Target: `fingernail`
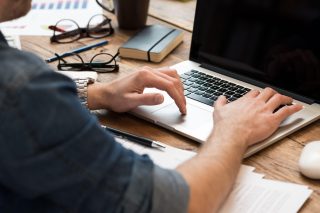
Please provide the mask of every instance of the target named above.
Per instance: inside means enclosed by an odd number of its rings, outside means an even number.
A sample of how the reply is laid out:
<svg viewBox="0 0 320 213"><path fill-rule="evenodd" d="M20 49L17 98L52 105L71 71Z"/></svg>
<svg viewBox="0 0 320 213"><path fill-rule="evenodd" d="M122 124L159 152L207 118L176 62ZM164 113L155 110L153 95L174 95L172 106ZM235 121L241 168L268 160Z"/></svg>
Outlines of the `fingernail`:
<svg viewBox="0 0 320 213"><path fill-rule="evenodd" d="M159 104L163 102L164 99L162 95L158 94L155 96L155 102Z"/></svg>
<svg viewBox="0 0 320 213"><path fill-rule="evenodd" d="M187 112L187 109L185 108L183 108L182 113L184 116Z"/></svg>

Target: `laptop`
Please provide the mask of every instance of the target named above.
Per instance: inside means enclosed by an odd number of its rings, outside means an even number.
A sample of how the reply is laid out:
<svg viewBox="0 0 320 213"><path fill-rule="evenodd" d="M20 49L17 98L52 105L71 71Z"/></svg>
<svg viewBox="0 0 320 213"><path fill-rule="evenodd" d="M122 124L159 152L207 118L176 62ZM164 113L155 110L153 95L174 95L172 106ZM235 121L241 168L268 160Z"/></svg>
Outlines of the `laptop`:
<svg viewBox="0 0 320 213"><path fill-rule="evenodd" d="M178 72L184 85L187 102L187 116L181 116L177 107L171 98L164 92L154 89L147 89L146 92L161 92L165 97L164 103L154 106L141 106L131 112L135 115L201 143L205 142L214 126L212 115L214 110L213 103L221 93L226 96L229 102L234 101L253 89L261 90L266 87L271 87L283 94L293 97L295 102L303 105L304 109L285 120L274 134L264 141L249 148L245 156L247 157L270 145L303 127L319 119L320 113L320 4L313 0L270 0L258 1L248 0L244 1L208 0L199 0L197 5L189 60L180 63L173 66Z"/></svg>

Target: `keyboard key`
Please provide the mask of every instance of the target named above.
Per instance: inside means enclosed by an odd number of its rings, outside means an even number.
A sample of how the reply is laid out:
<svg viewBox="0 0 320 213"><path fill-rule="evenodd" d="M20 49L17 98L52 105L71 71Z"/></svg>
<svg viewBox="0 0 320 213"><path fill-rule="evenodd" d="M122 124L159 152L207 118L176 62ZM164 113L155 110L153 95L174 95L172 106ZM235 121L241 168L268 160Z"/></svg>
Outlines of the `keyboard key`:
<svg viewBox="0 0 320 213"><path fill-rule="evenodd" d="M221 96L223 93L219 91L216 91L212 94L216 96Z"/></svg>
<svg viewBox="0 0 320 213"><path fill-rule="evenodd" d="M208 89L206 92L210 94L212 94L216 91L212 89Z"/></svg>
<svg viewBox="0 0 320 213"><path fill-rule="evenodd" d="M226 89L220 87L217 91L222 92L223 92L223 93L227 91Z"/></svg>
<svg viewBox="0 0 320 213"><path fill-rule="evenodd" d="M198 79L198 80L195 81L195 83L203 85L202 84L205 82L203 81Z"/></svg>
<svg viewBox="0 0 320 213"><path fill-rule="evenodd" d="M232 91L228 91L226 92L225 93L225 94L229 95L233 95L236 94Z"/></svg>
<svg viewBox="0 0 320 213"><path fill-rule="evenodd" d="M214 102L211 100L195 94L193 93L187 96L187 97L200 102L208 105L212 106Z"/></svg>
<svg viewBox="0 0 320 213"><path fill-rule="evenodd" d="M226 94L222 94L228 99L231 98L231 95Z"/></svg>
<svg viewBox="0 0 320 213"><path fill-rule="evenodd" d="M238 98L242 97L242 95L237 93L236 92L233 96L233 97Z"/></svg>
<svg viewBox="0 0 320 213"><path fill-rule="evenodd" d="M218 97L213 95L214 96L212 96L209 98L213 101L215 101L219 98Z"/></svg>
<svg viewBox="0 0 320 213"><path fill-rule="evenodd" d="M238 99L234 97L230 97L228 100L229 102L233 102L234 101Z"/></svg>
<svg viewBox="0 0 320 213"><path fill-rule="evenodd" d="M209 88L215 90L219 89L219 86L214 85Z"/></svg>
<svg viewBox="0 0 320 213"><path fill-rule="evenodd" d="M190 78L190 75L183 74L181 75L180 76L181 79L186 79Z"/></svg>
<svg viewBox="0 0 320 213"><path fill-rule="evenodd" d="M199 89L192 87L191 87L187 90L192 93L193 93L197 91Z"/></svg>
<svg viewBox="0 0 320 213"><path fill-rule="evenodd" d="M213 95L206 93L204 93L202 96L206 98L209 98Z"/></svg>
<svg viewBox="0 0 320 213"><path fill-rule="evenodd" d="M187 95L191 94L189 91L185 90L184 92L184 96L189 96Z"/></svg>
<svg viewBox="0 0 320 213"><path fill-rule="evenodd" d="M249 92L247 91L249 90L242 89L241 90L237 90L237 93L244 95Z"/></svg>
<svg viewBox="0 0 320 213"><path fill-rule="evenodd" d="M184 86L185 85L189 86L193 84L193 82L187 80L187 81L184 82Z"/></svg>
<svg viewBox="0 0 320 213"><path fill-rule="evenodd" d="M207 91L207 87L204 87L202 86L198 88L200 91Z"/></svg>
<svg viewBox="0 0 320 213"><path fill-rule="evenodd" d="M235 86L233 86L228 89L232 91L237 91L239 89Z"/></svg>
<svg viewBox="0 0 320 213"><path fill-rule="evenodd" d="M224 84L220 81L213 83L218 86L220 86Z"/></svg>
<svg viewBox="0 0 320 213"><path fill-rule="evenodd" d="M184 90L188 90L190 87L191 86L184 85Z"/></svg>
<svg viewBox="0 0 320 213"><path fill-rule="evenodd" d="M199 90L194 93L197 95L203 96L202 95L206 92L202 91L199 91Z"/></svg>
<svg viewBox="0 0 320 213"><path fill-rule="evenodd" d="M188 80L192 82L198 81L197 80L197 78L194 78L193 76L188 79Z"/></svg>
<svg viewBox="0 0 320 213"><path fill-rule="evenodd" d="M196 73L191 75L193 76L191 77L198 78L202 75Z"/></svg>

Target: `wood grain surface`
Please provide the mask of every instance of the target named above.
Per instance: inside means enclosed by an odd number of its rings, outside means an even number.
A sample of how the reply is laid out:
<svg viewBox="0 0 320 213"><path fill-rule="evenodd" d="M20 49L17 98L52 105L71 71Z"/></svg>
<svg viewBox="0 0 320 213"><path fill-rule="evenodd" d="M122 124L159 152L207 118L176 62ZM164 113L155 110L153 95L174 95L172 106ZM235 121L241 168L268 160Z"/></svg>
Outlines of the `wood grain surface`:
<svg viewBox="0 0 320 213"><path fill-rule="evenodd" d="M163 21L174 25L178 27L187 31L192 32L193 28L193 22L195 14L195 12L196 0L187 0L183 1L171 0L150 0L150 2L149 15Z"/></svg>
<svg viewBox="0 0 320 213"><path fill-rule="evenodd" d="M317 121L262 151L249 158L244 160L245 164L256 167L256 171L266 174L266 178L283 181L308 185L314 191L311 197L305 204L300 212L309 213L320 212L320 181L310 180L300 175L298 168L298 161L301 150L309 142L315 140L320 140L320 121ZM171 23L174 25L187 30L184 34L184 42L159 64L127 59L121 59L120 63L120 70L118 73L100 74L98 80L102 82L109 82L117 78L125 76L133 72L142 66L158 67L169 66L188 59L190 46L194 12L195 5L195 1L182 2L171 0L151 0L149 13L148 24L160 23L166 25ZM199 144L191 140L155 125L142 120L125 113L120 114L106 111L102 111L97 115L102 123L139 135L151 138L174 146L179 148L197 151ZM97 42L99 40L91 39L83 39L68 45L60 44L50 44L49 37L40 37L24 36L21 39L23 49L35 53L44 59L53 56L54 53L62 53L86 44ZM115 54L120 45L136 32L122 30L118 29L116 19L113 14L105 13L112 19L112 23L115 29L115 34L107 38L111 43L103 47L88 51L80 54L85 60L89 60L95 53L104 52ZM53 63L49 65L56 68L56 63Z"/></svg>

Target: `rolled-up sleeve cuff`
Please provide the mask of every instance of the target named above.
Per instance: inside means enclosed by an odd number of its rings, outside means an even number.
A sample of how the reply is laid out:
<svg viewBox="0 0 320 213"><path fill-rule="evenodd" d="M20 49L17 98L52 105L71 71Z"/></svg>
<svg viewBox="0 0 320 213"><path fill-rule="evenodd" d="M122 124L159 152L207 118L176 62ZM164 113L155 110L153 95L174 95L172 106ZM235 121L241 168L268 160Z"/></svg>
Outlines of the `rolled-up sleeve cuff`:
<svg viewBox="0 0 320 213"><path fill-rule="evenodd" d="M152 210L153 213L167 212L174 213L180 213L187 212L188 208L189 196L189 187L185 180L181 175L181 174L174 170L170 170L161 168L155 165L154 168L154 180L153 185L154 185L153 189Z"/></svg>

